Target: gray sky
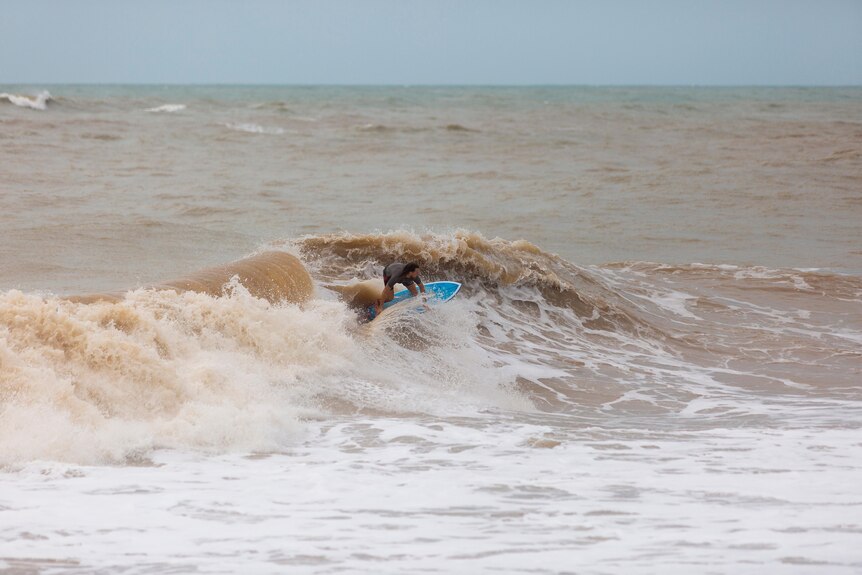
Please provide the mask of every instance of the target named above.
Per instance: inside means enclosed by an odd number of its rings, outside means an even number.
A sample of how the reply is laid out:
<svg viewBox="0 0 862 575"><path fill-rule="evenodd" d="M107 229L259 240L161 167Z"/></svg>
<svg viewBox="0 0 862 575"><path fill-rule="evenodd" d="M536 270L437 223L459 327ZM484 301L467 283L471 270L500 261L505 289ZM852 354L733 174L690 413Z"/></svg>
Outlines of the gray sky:
<svg viewBox="0 0 862 575"><path fill-rule="evenodd" d="M585 1L518 0L135 0L0 0L0 84L24 83L459 84L579 84L862 85L862 0L604 0Z"/></svg>

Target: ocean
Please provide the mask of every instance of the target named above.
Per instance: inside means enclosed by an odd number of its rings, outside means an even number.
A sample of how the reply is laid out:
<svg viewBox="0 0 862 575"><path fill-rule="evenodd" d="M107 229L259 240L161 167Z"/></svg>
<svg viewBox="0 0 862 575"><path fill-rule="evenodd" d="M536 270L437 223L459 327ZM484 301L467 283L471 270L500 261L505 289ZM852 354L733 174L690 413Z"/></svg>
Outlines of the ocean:
<svg viewBox="0 0 862 575"><path fill-rule="evenodd" d="M862 570L862 88L75 86L0 86L0 569L5 573L689 573L851 574ZM403 304L367 324L361 311L378 292L382 267L392 261L417 261L424 279L461 281L459 297L422 315Z"/></svg>

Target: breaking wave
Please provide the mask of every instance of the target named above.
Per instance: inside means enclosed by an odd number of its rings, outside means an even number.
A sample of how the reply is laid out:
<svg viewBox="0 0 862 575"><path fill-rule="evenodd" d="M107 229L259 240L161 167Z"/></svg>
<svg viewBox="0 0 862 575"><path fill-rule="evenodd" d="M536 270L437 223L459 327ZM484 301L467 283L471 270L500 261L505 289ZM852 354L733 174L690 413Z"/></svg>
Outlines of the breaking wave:
<svg viewBox="0 0 862 575"><path fill-rule="evenodd" d="M525 241L490 239L472 231L423 235L398 230L390 233L321 235L273 242L268 251L156 286L123 293L60 297L10 291L0 293L0 465L13 466L37 459L93 463L145 460L152 450L167 447L215 452L283 449L302 436L306 422L351 414L455 414L479 418L485 411L544 412L611 427L615 419L671 426L676 417L708 427L781 417L789 398L810 400L809 412L839 414L855 401L862 358L862 279L825 272L703 265L675 266L637 262L595 267L578 266ZM394 260L419 262L424 280L451 279L464 283L460 297L418 318L407 304L369 324L361 323L359 310L379 292L381 266Z"/></svg>
<svg viewBox="0 0 862 575"><path fill-rule="evenodd" d="M54 100L48 91L43 91L32 96L18 94L4 93L0 93L0 101L4 100L14 105L21 107L44 111L47 107L49 101Z"/></svg>

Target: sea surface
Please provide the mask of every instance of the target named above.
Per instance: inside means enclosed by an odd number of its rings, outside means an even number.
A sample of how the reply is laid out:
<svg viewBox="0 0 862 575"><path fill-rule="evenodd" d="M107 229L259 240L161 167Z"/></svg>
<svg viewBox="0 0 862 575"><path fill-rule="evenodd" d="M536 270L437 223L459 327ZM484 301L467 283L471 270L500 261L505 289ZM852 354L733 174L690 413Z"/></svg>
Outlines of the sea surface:
<svg viewBox="0 0 862 575"><path fill-rule="evenodd" d="M0 92L0 567L3 573L226 573L849 574L862 572L862 88L4 86ZM369 323L362 321L363 309L379 288L382 266L394 260L419 262L423 279L462 281L459 297L420 315L407 303Z"/></svg>

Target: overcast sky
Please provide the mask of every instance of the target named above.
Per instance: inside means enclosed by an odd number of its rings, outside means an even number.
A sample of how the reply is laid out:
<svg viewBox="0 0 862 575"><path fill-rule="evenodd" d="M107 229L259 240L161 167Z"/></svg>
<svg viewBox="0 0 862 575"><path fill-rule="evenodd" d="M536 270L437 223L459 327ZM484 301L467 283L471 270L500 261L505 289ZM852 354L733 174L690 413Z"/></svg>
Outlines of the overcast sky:
<svg viewBox="0 0 862 575"><path fill-rule="evenodd" d="M521 0L74 0L0 0L0 83L237 83L260 84L559 84L786 85L862 85L862 0L605 0L583 1Z"/></svg>

